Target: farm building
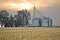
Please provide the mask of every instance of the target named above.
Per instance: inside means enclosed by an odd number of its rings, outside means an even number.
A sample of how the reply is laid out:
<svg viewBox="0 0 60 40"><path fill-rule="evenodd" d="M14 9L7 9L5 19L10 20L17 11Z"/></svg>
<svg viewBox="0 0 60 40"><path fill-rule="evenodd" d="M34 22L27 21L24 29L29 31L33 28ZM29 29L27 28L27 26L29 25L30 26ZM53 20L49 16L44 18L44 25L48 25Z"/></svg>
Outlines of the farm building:
<svg viewBox="0 0 60 40"><path fill-rule="evenodd" d="M44 17L42 20L42 26L48 26L46 27L51 26L52 26L52 19L51 19L48 17Z"/></svg>
<svg viewBox="0 0 60 40"><path fill-rule="evenodd" d="M41 26L41 19L39 18L34 18L32 21L32 25L35 26Z"/></svg>

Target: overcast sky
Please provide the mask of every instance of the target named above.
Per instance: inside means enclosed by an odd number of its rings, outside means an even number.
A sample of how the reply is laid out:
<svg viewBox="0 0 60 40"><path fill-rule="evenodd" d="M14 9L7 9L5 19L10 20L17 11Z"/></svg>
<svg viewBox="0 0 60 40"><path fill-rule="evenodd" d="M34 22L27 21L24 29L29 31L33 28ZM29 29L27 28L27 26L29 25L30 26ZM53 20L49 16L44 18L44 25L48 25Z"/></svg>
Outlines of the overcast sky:
<svg viewBox="0 0 60 40"><path fill-rule="evenodd" d="M0 9L12 9L11 6L8 6L9 4L14 3L18 4L24 2L28 2L32 4L37 6L38 10L40 8L41 9L42 8L43 9L49 6L53 6L59 4L60 4L60 0L0 0L0 6L1 4ZM15 7L14 9L16 9Z"/></svg>
<svg viewBox="0 0 60 40"><path fill-rule="evenodd" d="M13 13L17 14L15 13L17 13L16 8L11 8L11 6L8 6L8 4L13 3L19 4L23 2L24 4L24 2L28 2L38 7L36 8L45 16L47 16L53 19L53 25L55 25L60 26L60 0L0 0L0 10L3 9L10 10L8 12L12 14Z"/></svg>

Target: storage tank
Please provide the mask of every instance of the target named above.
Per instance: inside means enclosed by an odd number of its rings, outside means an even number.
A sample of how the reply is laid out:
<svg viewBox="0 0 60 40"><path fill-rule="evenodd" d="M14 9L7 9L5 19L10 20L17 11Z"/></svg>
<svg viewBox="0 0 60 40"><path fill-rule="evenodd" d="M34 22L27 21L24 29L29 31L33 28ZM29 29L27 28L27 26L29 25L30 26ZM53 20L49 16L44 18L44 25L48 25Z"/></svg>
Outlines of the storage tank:
<svg viewBox="0 0 60 40"><path fill-rule="evenodd" d="M42 26L46 26L47 27L52 26L52 19L51 19L48 17L44 17L42 20Z"/></svg>
<svg viewBox="0 0 60 40"><path fill-rule="evenodd" d="M34 18L32 21L32 25L35 26L41 26L41 19L39 18Z"/></svg>
<svg viewBox="0 0 60 40"><path fill-rule="evenodd" d="M49 24L48 24L51 28L52 24L52 19L48 17L49 22L48 20Z"/></svg>

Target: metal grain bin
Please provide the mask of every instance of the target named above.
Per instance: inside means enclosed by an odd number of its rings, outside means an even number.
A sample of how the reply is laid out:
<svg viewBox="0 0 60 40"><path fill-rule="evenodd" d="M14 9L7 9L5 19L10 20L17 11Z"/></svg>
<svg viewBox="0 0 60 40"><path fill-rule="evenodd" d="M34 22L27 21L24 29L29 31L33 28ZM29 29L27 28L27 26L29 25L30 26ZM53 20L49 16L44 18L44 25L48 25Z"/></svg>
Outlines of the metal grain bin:
<svg viewBox="0 0 60 40"><path fill-rule="evenodd" d="M41 19L39 18L34 18L32 21L32 25L35 26L41 26Z"/></svg>
<svg viewBox="0 0 60 40"><path fill-rule="evenodd" d="M42 20L42 26L47 26L45 27L52 26L52 19L51 19L48 17L44 17Z"/></svg>
<svg viewBox="0 0 60 40"><path fill-rule="evenodd" d="M48 26L52 26L52 19L48 17L49 22L48 20L49 23Z"/></svg>

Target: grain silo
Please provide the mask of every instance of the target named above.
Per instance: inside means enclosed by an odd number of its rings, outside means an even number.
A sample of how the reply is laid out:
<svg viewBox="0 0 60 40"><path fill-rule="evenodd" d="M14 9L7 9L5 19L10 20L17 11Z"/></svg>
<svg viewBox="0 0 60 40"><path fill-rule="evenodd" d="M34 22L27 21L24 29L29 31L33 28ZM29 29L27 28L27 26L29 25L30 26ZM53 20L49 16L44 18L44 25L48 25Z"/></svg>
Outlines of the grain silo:
<svg viewBox="0 0 60 40"><path fill-rule="evenodd" d="M42 20L42 26L45 27L43 26L47 27L52 26L52 19L51 19L48 17L44 17Z"/></svg>
<svg viewBox="0 0 60 40"><path fill-rule="evenodd" d="M34 18L32 21L32 26L36 27L34 26L38 27L36 26L41 26L41 19L39 18Z"/></svg>
<svg viewBox="0 0 60 40"><path fill-rule="evenodd" d="M52 19L48 17L49 21L49 24L48 24L51 28L52 24Z"/></svg>

